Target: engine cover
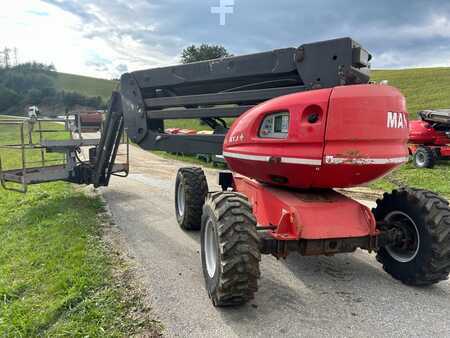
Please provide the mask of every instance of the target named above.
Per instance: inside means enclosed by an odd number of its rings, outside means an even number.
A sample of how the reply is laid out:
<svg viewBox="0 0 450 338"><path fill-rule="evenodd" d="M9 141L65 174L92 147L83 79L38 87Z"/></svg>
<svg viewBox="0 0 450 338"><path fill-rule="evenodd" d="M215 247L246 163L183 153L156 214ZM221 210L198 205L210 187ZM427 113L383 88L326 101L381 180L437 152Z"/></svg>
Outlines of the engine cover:
<svg viewBox="0 0 450 338"><path fill-rule="evenodd" d="M406 111L405 100L401 93L393 87L381 85L354 85L298 93L280 97L263 103L246 112L234 122L225 139L223 155L232 170L242 175L270 184L298 188L324 188L349 187L363 184L379 178L408 160L408 115Z"/></svg>
<svg viewBox="0 0 450 338"><path fill-rule="evenodd" d="M434 128L430 123L425 121L418 120L410 122L410 127L409 142L413 144L420 144L432 146L433 145L439 146L441 145L445 145L450 143L450 139L447 135L445 131L439 131Z"/></svg>

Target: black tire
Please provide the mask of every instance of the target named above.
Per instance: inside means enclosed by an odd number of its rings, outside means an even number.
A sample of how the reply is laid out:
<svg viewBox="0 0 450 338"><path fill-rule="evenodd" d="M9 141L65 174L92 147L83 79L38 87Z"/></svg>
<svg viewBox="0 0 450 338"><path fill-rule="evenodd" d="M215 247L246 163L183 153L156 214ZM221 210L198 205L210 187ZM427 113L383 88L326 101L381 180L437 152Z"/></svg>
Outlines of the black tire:
<svg viewBox="0 0 450 338"><path fill-rule="evenodd" d="M244 304L253 298L258 287L257 283L260 276L259 264L261 259L259 248L259 240L256 227L256 220L252 212L252 208L245 196L234 192L219 192L210 194L207 199L204 208L202 220L201 243L201 251L202 265L206 288L209 296L215 306L235 306Z"/></svg>
<svg viewBox="0 0 450 338"><path fill-rule="evenodd" d="M206 178L202 169L194 167L188 167L179 169L176 180L175 191L175 209L177 220L181 228L187 230L200 230L201 226L201 219L203 207L208 191L208 187Z"/></svg>
<svg viewBox="0 0 450 338"><path fill-rule="evenodd" d="M403 188L390 194L385 193L383 199L377 201L377 206L373 211L376 221L386 221L391 224L395 223L404 229L410 229L402 234L409 232L409 241L405 241L403 248L398 244L379 248L376 259L382 264L385 271L395 278L408 285L423 286L434 284L447 279L450 271L450 210L448 201L431 192L417 189Z"/></svg>
<svg viewBox="0 0 450 338"><path fill-rule="evenodd" d="M433 168L435 164L436 160L436 157L434 152L431 148L423 146L420 146L416 151L413 157L413 162L415 167L420 168Z"/></svg>
<svg viewBox="0 0 450 338"><path fill-rule="evenodd" d="M440 148L437 147L433 149L433 151L435 162L440 161L442 158L441 152Z"/></svg>

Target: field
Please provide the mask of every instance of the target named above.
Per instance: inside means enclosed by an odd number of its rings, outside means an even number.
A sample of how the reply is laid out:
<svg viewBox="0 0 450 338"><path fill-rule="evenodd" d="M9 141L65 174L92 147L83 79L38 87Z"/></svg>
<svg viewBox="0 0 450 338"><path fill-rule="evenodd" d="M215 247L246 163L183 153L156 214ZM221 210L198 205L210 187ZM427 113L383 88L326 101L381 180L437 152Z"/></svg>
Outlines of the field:
<svg viewBox="0 0 450 338"><path fill-rule="evenodd" d="M432 169L415 169L411 163L403 166L386 177L369 185L371 188L389 191L400 186L405 185L418 188L430 190L436 192L450 200L450 161L442 161Z"/></svg>
<svg viewBox="0 0 450 338"><path fill-rule="evenodd" d="M117 85L117 82L109 80L100 79L82 76L63 73L58 73L56 80L56 85L59 90L72 91L89 96L100 96L106 101L110 99L112 91L116 89Z"/></svg>
<svg viewBox="0 0 450 338"><path fill-rule="evenodd" d="M421 69L387 70L377 70L373 71L372 80L377 81L388 80L389 84L400 89L407 99L408 110L413 118L417 117L416 113L421 110L428 109L450 108L450 68L425 68Z"/></svg>
<svg viewBox="0 0 450 338"><path fill-rule="evenodd" d="M20 129L20 124L12 124L4 125L0 124L0 146L8 144L9 145L16 145L21 144ZM0 148L1 163L3 170L16 169L22 166L22 155L20 151L16 149L10 149ZM51 129L56 132L46 133L45 138L48 140L64 140L69 139L69 134L64 129L64 125L46 122L42 122L40 126L41 127L35 126L35 130L39 128L48 130ZM43 165L42 160L41 151L36 149L27 149L25 152L26 167L34 167ZM45 160L50 164L62 164L64 158L62 154L53 153L45 155ZM39 133L33 132L31 136L33 143L39 142ZM27 143L29 139L28 128L24 126L24 138ZM7 119L9 123L13 120ZM2 117L3 121L6 118Z"/></svg>
<svg viewBox="0 0 450 338"><path fill-rule="evenodd" d="M132 335L143 330L154 330L155 324L146 315L139 318L131 318L131 312L145 308L141 304L138 296L129 295L127 282L116 277L128 269L102 240L102 220L99 216L105 207L98 197L89 197L66 183L52 183L31 187L27 195L5 191L0 187L0 337L75 336L91 337L108 336L122 337ZM17 143L17 133L10 127L0 126L0 144ZM10 151L0 150L3 159L7 158L8 167L19 167L21 157ZM65 138L64 133L54 133L55 138ZM41 158L39 152L29 156L35 159ZM61 128L57 124L53 128Z"/></svg>

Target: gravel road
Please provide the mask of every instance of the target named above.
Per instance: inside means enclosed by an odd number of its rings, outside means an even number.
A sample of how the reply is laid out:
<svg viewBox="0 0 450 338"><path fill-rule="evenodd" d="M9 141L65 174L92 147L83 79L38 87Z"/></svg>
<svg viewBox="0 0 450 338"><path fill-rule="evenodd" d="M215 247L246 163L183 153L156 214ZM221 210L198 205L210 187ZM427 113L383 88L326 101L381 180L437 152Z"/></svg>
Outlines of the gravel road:
<svg viewBox="0 0 450 338"><path fill-rule="evenodd" d="M450 336L450 286L448 281L429 288L414 288L405 286L389 277L382 269L373 256L362 251L331 257L305 257L295 254L290 255L287 260L278 261L270 256L263 257L261 264L262 277L255 300L243 307L222 309L213 307L204 289L199 252L199 233L181 231L175 220L173 200L176 171L183 163L165 160L137 148L131 147L132 173L128 179L114 178L110 187L101 190L110 208L115 222L123 234L127 244L126 250L134 257L153 309L165 327L165 336L198 337L285 337L302 336L407 337ZM215 171L207 170L208 180L211 184L217 180Z"/></svg>

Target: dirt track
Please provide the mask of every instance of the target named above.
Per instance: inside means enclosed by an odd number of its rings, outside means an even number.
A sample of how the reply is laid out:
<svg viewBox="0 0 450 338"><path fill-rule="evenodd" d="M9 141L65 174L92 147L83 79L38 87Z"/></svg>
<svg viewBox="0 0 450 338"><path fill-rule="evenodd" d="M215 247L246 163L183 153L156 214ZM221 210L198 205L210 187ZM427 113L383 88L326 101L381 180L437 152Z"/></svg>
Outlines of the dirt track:
<svg viewBox="0 0 450 338"><path fill-rule="evenodd" d="M254 301L241 308L218 309L212 306L204 289L199 254L199 233L181 231L175 220L173 201L174 179L178 167L186 164L174 161L165 160L136 148L132 147L132 173L128 179L113 179L111 186L101 190L112 212L115 221L125 238L129 255L134 257L154 311L165 326L167 336L218 336L222 337L277 336L334 336L380 337L391 336L399 337L412 336L450 336L450 283L445 282L429 288L413 288L405 286L389 277L382 269L374 256L361 251L334 257L302 257L294 253L285 261L278 261L272 257L263 257L261 265L262 276L258 293ZM216 182L215 171L208 171L208 182Z"/></svg>

